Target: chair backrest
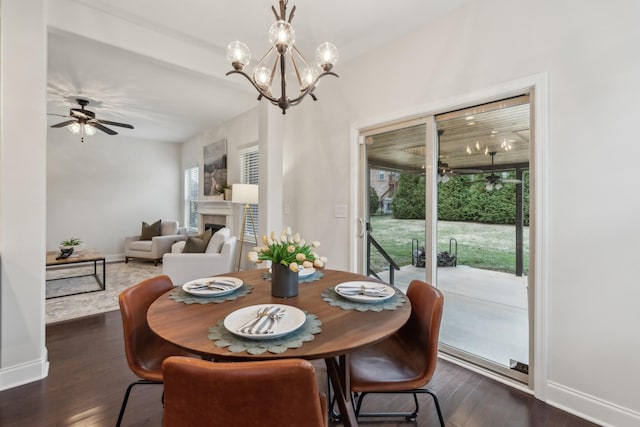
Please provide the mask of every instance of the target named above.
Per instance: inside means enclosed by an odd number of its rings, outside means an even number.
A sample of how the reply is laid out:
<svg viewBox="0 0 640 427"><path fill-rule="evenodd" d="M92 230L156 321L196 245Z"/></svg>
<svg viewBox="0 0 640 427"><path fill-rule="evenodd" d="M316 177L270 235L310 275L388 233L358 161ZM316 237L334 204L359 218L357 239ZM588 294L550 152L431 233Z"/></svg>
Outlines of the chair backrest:
<svg viewBox="0 0 640 427"><path fill-rule="evenodd" d="M122 291L119 296L119 302L123 325L125 350L127 361L130 368L140 378L156 381L161 381L161 367L164 359L172 355L187 355L188 353L162 339L152 332L147 323L147 312L150 305L161 295L173 288L172 280L167 275L161 275L143 281Z"/></svg>
<svg viewBox="0 0 640 427"><path fill-rule="evenodd" d="M161 223L161 235L177 235L178 233L179 224L178 221L172 221L162 220Z"/></svg>
<svg viewBox="0 0 640 427"><path fill-rule="evenodd" d="M413 280L408 287L407 296L411 303L411 314L409 319L398 332L405 345L408 353L412 355L409 359L418 365L414 368L421 372L421 380L425 385L431 378L437 365L439 335L444 299L442 294L438 289L427 283L417 280Z"/></svg>
<svg viewBox="0 0 640 427"><path fill-rule="evenodd" d="M223 245L231 236L231 231L228 227L223 227L214 233L209 241L209 242L205 251L207 253L220 253Z"/></svg>
<svg viewBox="0 0 640 427"><path fill-rule="evenodd" d="M299 359L286 359L231 363L206 361L193 358L171 357L163 363L164 389L164 427L198 426L249 426L274 427L279 426L318 427L327 425L326 397L318 391L314 367L310 362Z"/></svg>

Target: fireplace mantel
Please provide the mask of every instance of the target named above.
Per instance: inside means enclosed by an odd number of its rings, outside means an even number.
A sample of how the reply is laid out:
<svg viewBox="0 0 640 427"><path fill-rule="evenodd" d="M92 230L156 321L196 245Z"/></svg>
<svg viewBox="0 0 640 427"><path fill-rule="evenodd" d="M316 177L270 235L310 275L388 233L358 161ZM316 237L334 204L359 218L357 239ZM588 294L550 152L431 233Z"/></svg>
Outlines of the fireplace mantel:
<svg viewBox="0 0 640 427"><path fill-rule="evenodd" d="M200 231L201 233L204 229L204 222L203 217L208 215L225 216L225 224L227 228L231 229L232 233L234 232L233 223L233 205L231 201L217 200L200 200L196 202L199 217Z"/></svg>

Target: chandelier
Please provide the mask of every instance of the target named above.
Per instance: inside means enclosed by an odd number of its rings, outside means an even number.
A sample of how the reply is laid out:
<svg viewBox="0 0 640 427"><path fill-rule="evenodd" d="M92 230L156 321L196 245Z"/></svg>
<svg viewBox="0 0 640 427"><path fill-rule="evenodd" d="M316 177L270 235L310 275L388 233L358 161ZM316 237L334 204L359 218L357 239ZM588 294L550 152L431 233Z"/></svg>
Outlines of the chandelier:
<svg viewBox="0 0 640 427"><path fill-rule="evenodd" d="M277 20L269 29L269 41L272 46L254 67L252 76L248 75L244 70L251 60L251 54L249 49L244 43L237 41L230 43L226 52L226 57L231 63L234 69L225 75L239 74L247 78L259 93L258 100L265 98L281 109L284 115L289 107L297 105L308 95L316 102L314 91L319 80L323 77L328 75L339 76L331 71L338 60L338 52L336 46L327 42L322 44L316 49L315 56L318 68L311 66L295 46L295 32L291 24L296 9L295 5L287 18L286 7L289 0L279 0L280 14L272 5L272 10ZM292 100L286 95L287 79L285 73L287 58L293 69L298 87ZM278 98L273 95L273 89L277 87L279 82L280 94ZM275 79L279 70L279 78Z"/></svg>

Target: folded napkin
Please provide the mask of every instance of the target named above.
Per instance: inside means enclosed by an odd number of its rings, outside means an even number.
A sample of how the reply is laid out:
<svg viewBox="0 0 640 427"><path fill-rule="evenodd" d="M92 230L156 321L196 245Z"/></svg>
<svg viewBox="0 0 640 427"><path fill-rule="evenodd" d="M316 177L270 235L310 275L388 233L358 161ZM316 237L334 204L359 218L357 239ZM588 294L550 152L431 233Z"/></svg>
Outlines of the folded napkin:
<svg viewBox="0 0 640 427"><path fill-rule="evenodd" d="M278 319L282 318L285 313L285 309L275 306L266 306L257 311L257 316L241 326L238 330L240 333L249 334L269 334L274 333L276 328Z"/></svg>
<svg viewBox="0 0 640 427"><path fill-rule="evenodd" d="M384 286L379 286L351 285L345 285L338 288L340 293L347 295L363 295L373 297L385 297L389 295L388 288Z"/></svg>
<svg viewBox="0 0 640 427"><path fill-rule="evenodd" d="M188 290L206 290L206 289L223 291L231 289L235 287L235 283L224 281L220 281L212 280L214 281L209 281L205 283L193 283L188 286Z"/></svg>

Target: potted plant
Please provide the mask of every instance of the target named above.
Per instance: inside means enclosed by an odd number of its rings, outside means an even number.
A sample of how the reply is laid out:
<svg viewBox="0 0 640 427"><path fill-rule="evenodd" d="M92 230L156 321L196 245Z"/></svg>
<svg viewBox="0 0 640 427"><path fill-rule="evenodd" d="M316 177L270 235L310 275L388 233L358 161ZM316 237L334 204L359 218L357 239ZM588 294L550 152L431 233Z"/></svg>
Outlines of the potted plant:
<svg viewBox="0 0 640 427"><path fill-rule="evenodd" d="M247 255L250 262L261 263L266 260L272 262L271 271L272 295L276 297L292 297L298 295L298 272L300 268L308 268L312 267L321 268L325 265L327 258L321 256L313 251L321 244L317 241L308 243L300 237L299 233L292 234L291 228L287 227L282 233L279 240L274 230L270 236L262 235L262 241L265 246L257 247Z"/></svg>
<svg viewBox="0 0 640 427"><path fill-rule="evenodd" d="M225 185L220 185L216 188L219 193L223 194L224 200L229 201L232 199L232 187L227 184L223 184Z"/></svg>
<svg viewBox="0 0 640 427"><path fill-rule="evenodd" d="M64 240L60 243L59 247L61 250L64 249L68 249L73 248L73 252L77 253L83 250L85 246L85 245L80 239L72 237L72 238Z"/></svg>

